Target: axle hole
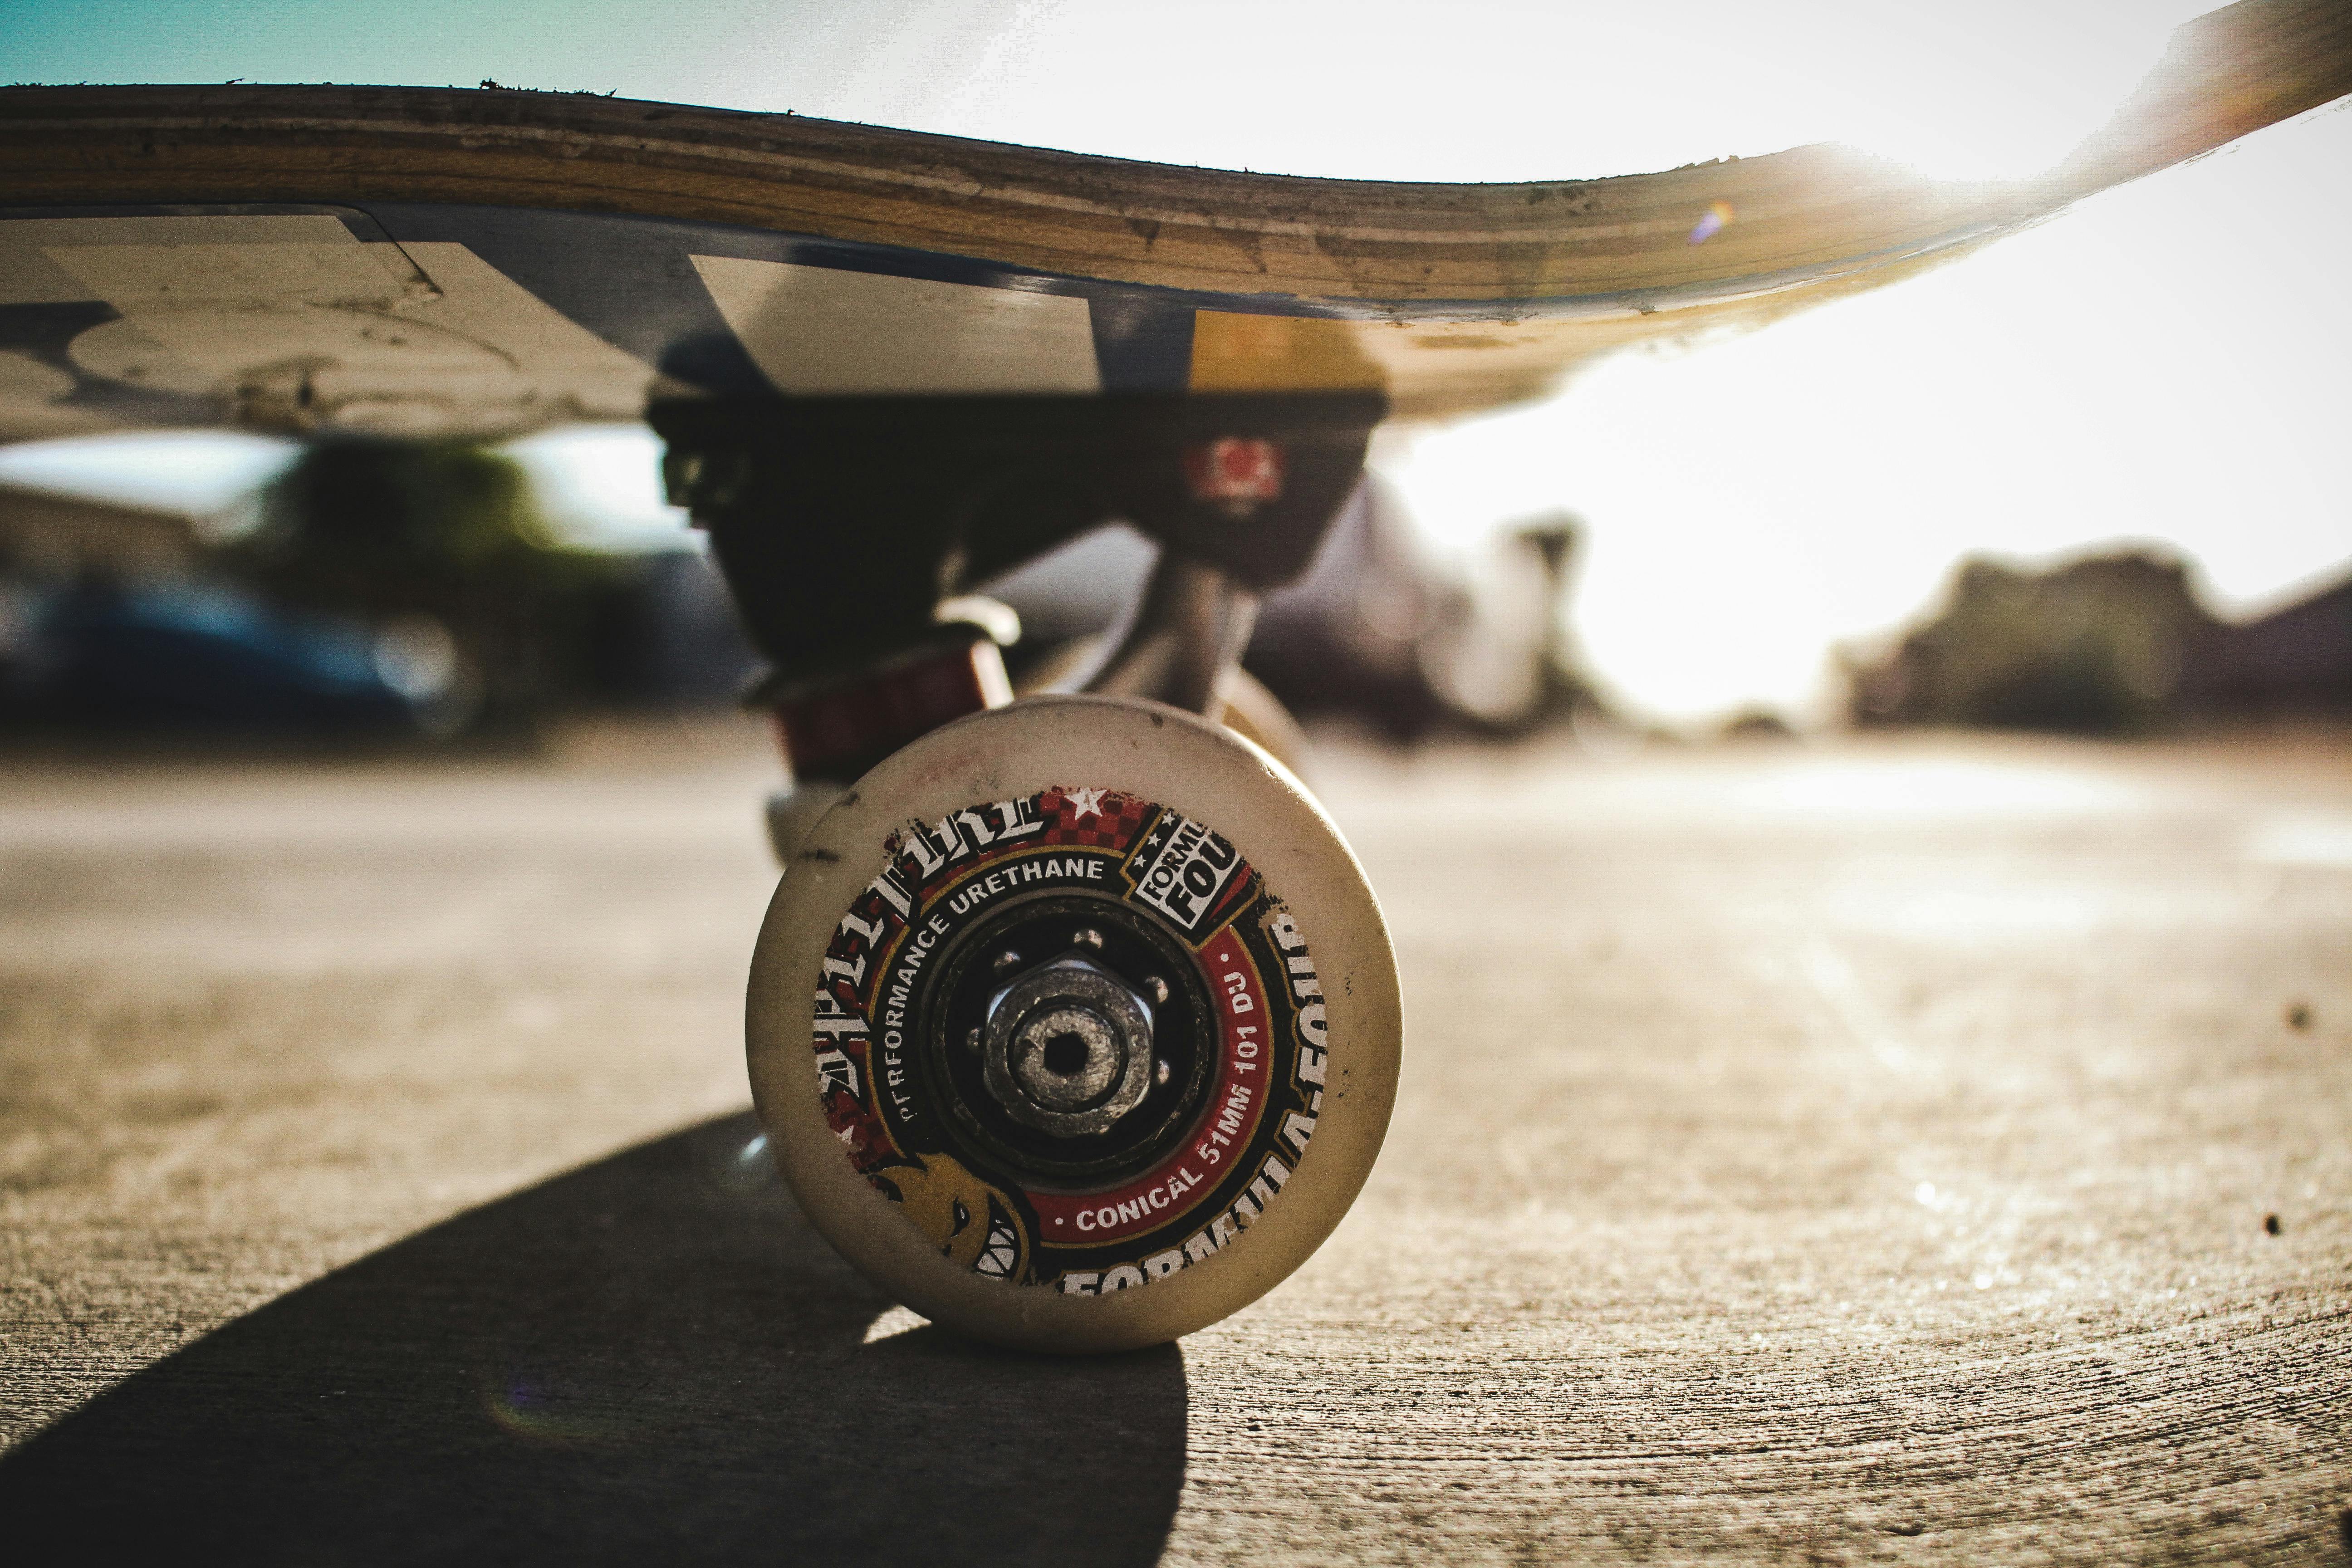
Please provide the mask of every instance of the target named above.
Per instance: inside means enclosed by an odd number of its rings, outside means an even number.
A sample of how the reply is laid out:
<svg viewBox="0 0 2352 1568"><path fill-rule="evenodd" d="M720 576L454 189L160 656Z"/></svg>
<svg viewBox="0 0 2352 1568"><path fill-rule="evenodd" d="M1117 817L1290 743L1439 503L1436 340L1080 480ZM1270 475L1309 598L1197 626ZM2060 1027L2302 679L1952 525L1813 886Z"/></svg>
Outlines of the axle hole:
<svg viewBox="0 0 2352 1568"><path fill-rule="evenodd" d="M1043 1050L1043 1063L1047 1070L1058 1076L1068 1077L1076 1074L1086 1067L1089 1057L1087 1043L1076 1034L1065 1032L1055 1036L1046 1042Z"/></svg>

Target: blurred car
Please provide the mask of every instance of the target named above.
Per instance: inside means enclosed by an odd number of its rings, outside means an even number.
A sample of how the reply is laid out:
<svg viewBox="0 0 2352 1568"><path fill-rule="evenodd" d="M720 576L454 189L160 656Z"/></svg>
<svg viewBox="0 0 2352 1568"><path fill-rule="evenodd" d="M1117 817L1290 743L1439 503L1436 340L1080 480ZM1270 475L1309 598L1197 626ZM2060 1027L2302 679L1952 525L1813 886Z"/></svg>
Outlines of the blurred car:
<svg viewBox="0 0 2352 1568"><path fill-rule="evenodd" d="M373 631L355 619L294 616L235 588L184 583L131 585L89 580L57 588L11 590L0 629L0 717L30 725L164 730L206 729L342 735L372 731L403 733L439 728L454 693L455 660L446 635L433 623L410 619Z"/></svg>

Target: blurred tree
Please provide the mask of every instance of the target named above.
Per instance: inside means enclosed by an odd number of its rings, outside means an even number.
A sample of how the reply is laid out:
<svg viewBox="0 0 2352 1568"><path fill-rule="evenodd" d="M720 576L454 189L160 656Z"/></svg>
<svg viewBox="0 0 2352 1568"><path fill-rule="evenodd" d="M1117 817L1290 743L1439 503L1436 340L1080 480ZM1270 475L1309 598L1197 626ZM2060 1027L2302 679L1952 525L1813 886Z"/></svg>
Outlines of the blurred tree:
<svg viewBox="0 0 2352 1568"><path fill-rule="evenodd" d="M512 727L579 689L591 661L592 624L620 568L613 561L557 548L520 466L505 456L464 444L340 440L315 445L268 489L259 527L225 552L224 565L266 595L291 606L362 617L387 633L386 649L430 674L436 629L447 646L449 720Z"/></svg>
<svg viewBox="0 0 2352 1568"><path fill-rule="evenodd" d="M1864 724L1928 723L2101 733L2145 732L2177 721L2184 672L2210 658L2225 629L2197 603L2183 563L2148 553L2133 552L2078 561L2046 573L2024 571L1979 558L1961 565L1941 614L1908 635L1882 660L1849 663L1854 721Z"/></svg>

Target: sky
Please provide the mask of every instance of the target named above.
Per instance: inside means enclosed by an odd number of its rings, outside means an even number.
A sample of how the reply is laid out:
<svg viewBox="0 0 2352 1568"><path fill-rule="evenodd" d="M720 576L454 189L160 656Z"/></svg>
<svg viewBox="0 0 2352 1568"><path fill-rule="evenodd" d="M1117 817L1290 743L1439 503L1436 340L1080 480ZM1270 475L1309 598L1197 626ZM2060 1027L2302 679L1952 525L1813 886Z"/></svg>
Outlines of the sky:
<svg viewBox="0 0 2352 1568"><path fill-rule="evenodd" d="M1804 717L1829 710L1832 647L1885 634L1929 604L1957 560L1975 550L2042 562L2112 542L2156 542L2193 556L2216 609L2247 615L2292 596L2352 563L2352 114L2332 108L2261 133L2235 148L2084 203L2066 216L1916 279L1700 349L1627 356L1591 370L1551 403L1448 429L1384 452L1383 464L1440 537L1465 542L1510 518L1567 507L1588 524L1572 611L1586 656L1607 687L1644 716L1694 725L1758 704ZM1169 162L1343 177L1478 180L1596 176L1840 139L1952 174L2030 171L2056 158L2140 76L2196 0L1979 0L1959 5L1662 0L1642 5L1194 4L1171 8L1086 0L810 5L716 0L688 9L597 0L362 8L323 0L14 0L0 8L0 80L499 82L816 115Z"/></svg>

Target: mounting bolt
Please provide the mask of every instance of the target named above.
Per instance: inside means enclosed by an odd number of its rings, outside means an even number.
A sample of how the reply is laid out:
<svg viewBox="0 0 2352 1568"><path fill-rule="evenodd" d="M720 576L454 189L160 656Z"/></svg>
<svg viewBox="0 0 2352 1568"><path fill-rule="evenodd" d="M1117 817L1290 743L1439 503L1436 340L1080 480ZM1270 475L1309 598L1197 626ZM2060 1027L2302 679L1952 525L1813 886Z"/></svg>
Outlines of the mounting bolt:
<svg viewBox="0 0 2352 1568"><path fill-rule="evenodd" d="M1142 983L1144 987L1150 994L1155 1005L1165 1005L1171 993L1165 979L1156 975L1146 976Z"/></svg>
<svg viewBox="0 0 2352 1568"><path fill-rule="evenodd" d="M1022 962L1021 955L1014 950L1007 949L998 954L992 962L992 971L998 974L1003 974Z"/></svg>
<svg viewBox="0 0 2352 1568"><path fill-rule="evenodd" d="M1073 934L1072 941L1074 944L1099 952L1103 946L1103 938L1099 931L1093 928L1081 928Z"/></svg>
<svg viewBox="0 0 2352 1568"><path fill-rule="evenodd" d="M976 1054L981 1050L982 1043L982 1030L976 1026L968 1030L964 1044L967 1049Z"/></svg>
<svg viewBox="0 0 2352 1568"><path fill-rule="evenodd" d="M1164 1058L1158 1058L1155 1063L1154 1074L1155 1083L1163 1087L1169 1083L1172 1075L1172 1071L1170 1062Z"/></svg>

